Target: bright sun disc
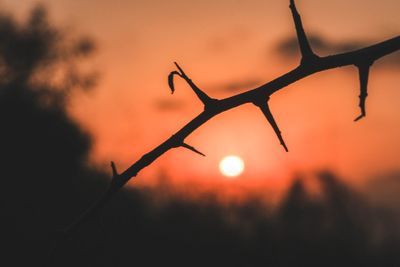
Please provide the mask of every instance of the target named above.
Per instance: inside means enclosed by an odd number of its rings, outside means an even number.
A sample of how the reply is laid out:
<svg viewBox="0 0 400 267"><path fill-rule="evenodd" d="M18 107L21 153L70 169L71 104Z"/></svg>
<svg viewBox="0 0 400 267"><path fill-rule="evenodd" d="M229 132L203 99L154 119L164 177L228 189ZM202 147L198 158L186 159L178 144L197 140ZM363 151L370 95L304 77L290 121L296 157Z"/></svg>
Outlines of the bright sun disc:
<svg viewBox="0 0 400 267"><path fill-rule="evenodd" d="M244 168L244 163L242 159L240 157L236 156L226 156L220 161L219 165L219 169L222 174L228 177L234 177L239 175L243 172Z"/></svg>

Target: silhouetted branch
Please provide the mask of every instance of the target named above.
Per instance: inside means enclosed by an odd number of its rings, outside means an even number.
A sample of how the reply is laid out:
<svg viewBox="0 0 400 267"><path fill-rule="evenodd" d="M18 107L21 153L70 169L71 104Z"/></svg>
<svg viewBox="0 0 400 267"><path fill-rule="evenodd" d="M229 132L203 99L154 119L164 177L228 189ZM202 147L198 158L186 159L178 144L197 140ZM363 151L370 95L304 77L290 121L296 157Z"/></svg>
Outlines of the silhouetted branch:
<svg viewBox="0 0 400 267"><path fill-rule="evenodd" d="M189 85L193 90L197 96L203 103L206 109L208 107L213 104L212 103L216 101L217 100L211 98L193 83L193 81L188 77L180 66L175 62L174 62L179 71L174 71L169 74L168 79L168 83L171 90L171 93L174 93L175 89L174 84L174 75L177 75L184 79Z"/></svg>
<svg viewBox="0 0 400 267"><path fill-rule="evenodd" d="M261 104L259 99L267 99L275 92L297 81L316 73L340 67L354 65L359 67L360 71L361 90L360 97L360 105L363 117L365 114L365 102L369 65L364 63L360 65L360 62L373 62L383 57L400 49L400 36L395 37L377 44L350 52L324 57L317 57L312 51L307 40L301 21L293 0L290 0L290 6L294 19L300 47L302 52L303 60L299 66L285 74L257 88L220 100L212 99L195 85L182 70L179 65L175 63L178 69L170 74L168 81L172 92L174 91L173 78L175 74L185 79L205 106L204 110L182 128L169 138L158 146L143 156L122 173L118 174L118 179L114 179L109 188L102 198L84 213L72 224L67 228L66 232L70 234L84 221L98 212L131 178L136 176L138 172L145 168L170 149L181 146L203 155L191 146L184 143L185 138L210 119L221 113L247 103L257 103L280 139L282 145L287 149L279 130L278 126L275 122L266 102ZM114 177L117 172L114 165L112 168Z"/></svg>
<svg viewBox="0 0 400 267"><path fill-rule="evenodd" d="M293 18L295 25L296 32L299 45L302 57L301 62L305 64L309 61L314 59L317 58L317 57L312 50L304 29L302 23L301 18L297 10L294 0L290 0L290 4L289 6L291 10Z"/></svg>
<svg viewBox="0 0 400 267"><path fill-rule="evenodd" d="M368 95L367 90L370 67L373 64L368 62L369 63L364 63L357 65L359 72L360 90L360 94L359 96L360 100L359 105L361 113L354 121L357 121L361 119L366 116L366 110L365 105L366 99Z"/></svg>
<svg viewBox="0 0 400 267"><path fill-rule="evenodd" d="M277 136L281 144L284 148L287 153L288 151L288 149L281 134L281 132L271 112L268 104L269 98L269 97L265 100L258 101L254 103L257 107L258 106L265 116L268 121L271 125Z"/></svg>

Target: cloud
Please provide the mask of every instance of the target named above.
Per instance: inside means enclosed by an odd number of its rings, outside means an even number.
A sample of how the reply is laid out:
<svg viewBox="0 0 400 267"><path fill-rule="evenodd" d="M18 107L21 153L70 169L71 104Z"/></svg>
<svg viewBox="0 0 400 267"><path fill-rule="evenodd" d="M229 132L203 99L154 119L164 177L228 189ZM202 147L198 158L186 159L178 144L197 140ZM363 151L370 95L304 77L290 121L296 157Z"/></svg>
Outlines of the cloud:
<svg viewBox="0 0 400 267"><path fill-rule="evenodd" d="M309 41L314 50L322 54L329 54L338 53L342 52L349 51L366 46L370 43L364 40L358 41L348 41L337 43L331 41L319 35L315 34L311 34L309 37ZM299 54L298 42L296 36L290 36L280 41L276 47L277 52L278 52L283 56L291 57Z"/></svg>
<svg viewBox="0 0 400 267"><path fill-rule="evenodd" d="M162 98L164 99L159 99L155 101L155 108L159 111L173 111L180 110L184 107L184 103L182 101L174 99L168 99Z"/></svg>
<svg viewBox="0 0 400 267"><path fill-rule="evenodd" d="M310 34L309 37L309 41L314 51L321 55L327 55L347 52L350 51L374 44L377 42L366 39L362 40L348 40L340 42L335 42L328 39L320 35L316 34ZM287 58L298 58L299 54L299 47L298 42L296 36L290 36L282 40L276 45L275 50L281 56ZM383 66L396 67L400 67L400 53L397 52L381 60L384 62Z"/></svg>
<svg viewBox="0 0 400 267"><path fill-rule="evenodd" d="M248 90L253 88L257 86L261 83L261 80L257 78L249 78L247 79L236 80L234 81L228 82L224 82L219 84L215 84L208 87L212 91L214 92L225 93L229 92L234 93L238 92L242 90Z"/></svg>
<svg viewBox="0 0 400 267"><path fill-rule="evenodd" d="M223 90L227 92L231 92L238 91L244 89L249 89L255 86L261 82L257 79L251 79L250 77L250 79L235 81L228 83L220 88Z"/></svg>

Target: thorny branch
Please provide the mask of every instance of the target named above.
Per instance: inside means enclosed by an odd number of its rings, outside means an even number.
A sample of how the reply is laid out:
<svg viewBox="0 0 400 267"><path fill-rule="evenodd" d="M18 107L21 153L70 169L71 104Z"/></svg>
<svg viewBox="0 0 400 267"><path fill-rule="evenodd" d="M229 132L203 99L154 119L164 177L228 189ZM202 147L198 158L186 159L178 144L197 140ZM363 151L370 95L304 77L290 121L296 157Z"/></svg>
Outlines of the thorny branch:
<svg viewBox="0 0 400 267"><path fill-rule="evenodd" d="M174 76L178 76L185 80L192 89L199 99L204 105L204 110L182 128L169 138L151 151L144 155L127 169L123 173L118 173L114 163L111 163L113 178L108 189L100 200L91 207L64 230L64 236L70 235L84 222L99 212L103 207L130 179L134 177L143 169L169 150L173 148L183 147L203 156L205 155L184 142L185 138L202 125L215 116L221 113L247 103L251 103L257 106L262 112L272 127L285 150L288 150L280 131L273 117L268 105L268 100L273 93L299 80L316 73L323 71L346 66L355 66L359 69L360 87L360 105L361 115L355 119L358 120L365 116L365 103L367 95L367 88L369 72L371 66L377 60L400 49L400 36L395 37L373 45L350 52L323 57L317 56L312 50L302 24L301 18L296 8L294 0L290 0L290 7L292 14L302 57L301 61L299 66L285 74L261 86L251 90L219 100L211 98L202 90L194 84L192 80L188 77L179 65L175 63L178 70L171 72L168 78L168 83L172 93L175 91L174 82Z"/></svg>

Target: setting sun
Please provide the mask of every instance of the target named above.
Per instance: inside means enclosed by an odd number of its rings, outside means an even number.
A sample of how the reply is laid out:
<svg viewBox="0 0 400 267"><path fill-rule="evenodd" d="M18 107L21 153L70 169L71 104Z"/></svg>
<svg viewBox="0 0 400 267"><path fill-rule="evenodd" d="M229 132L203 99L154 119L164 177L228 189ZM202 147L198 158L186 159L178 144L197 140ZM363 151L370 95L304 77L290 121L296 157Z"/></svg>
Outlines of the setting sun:
<svg viewBox="0 0 400 267"><path fill-rule="evenodd" d="M220 172L225 176L230 177L234 177L239 175L243 172L244 168L244 163L242 159L240 157L236 156L226 156L220 161L219 168Z"/></svg>

